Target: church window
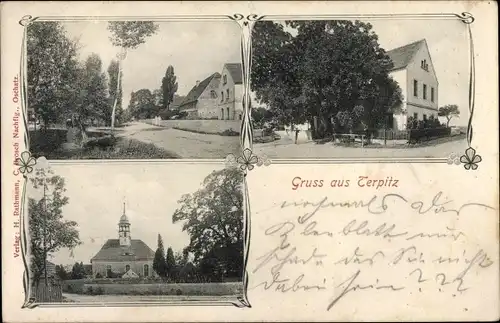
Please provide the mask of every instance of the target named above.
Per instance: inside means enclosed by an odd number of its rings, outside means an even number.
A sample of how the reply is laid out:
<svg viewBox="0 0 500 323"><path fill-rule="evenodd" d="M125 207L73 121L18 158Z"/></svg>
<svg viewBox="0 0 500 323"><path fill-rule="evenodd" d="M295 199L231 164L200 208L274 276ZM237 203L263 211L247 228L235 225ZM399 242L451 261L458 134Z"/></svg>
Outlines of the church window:
<svg viewBox="0 0 500 323"><path fill-rule="evenodd" d="M224 92L221 92L221 102L225 101L224 100Z"/></svg>
<svg viewBox="0 0 500 323"><path fill-rule="evenodd" d="M143 269L143 275L146 277L150 276L149 275L149 266L148 264L144 264Z"/></svg>
<svg viewBox="0 0 500 323"><path fill-rule="evenodd" d="M226 101L230 100L229 99L230 94L229 93L229 89L227 89L227 92Z"/></svg>

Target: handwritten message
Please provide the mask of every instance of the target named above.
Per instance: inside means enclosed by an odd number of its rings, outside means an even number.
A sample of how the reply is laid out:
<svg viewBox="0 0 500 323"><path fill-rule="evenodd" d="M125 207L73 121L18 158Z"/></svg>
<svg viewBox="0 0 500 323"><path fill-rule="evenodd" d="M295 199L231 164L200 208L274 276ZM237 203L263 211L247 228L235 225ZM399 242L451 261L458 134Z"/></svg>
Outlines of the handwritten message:
<svg viewBox="0 0 500 323"><path fill-rule="evenodd" d="M432 292L443 293L452 298L459 297L473 288L476 277L494 266L496 255L491 255L484 247L477 243L468 229L465 214L482 214L495 209L491 206L477 202L461 204L453 200L440 191L434 194L427 200L420 200L394 192L369 196L365 198L350 200L338 200L329 196L320 197L315 200L283 200L258 213L268 216L262 235L266 247L260 247L253 255L249 272L251 279L250 289L281 294L300 293L325 295L316 299L324 302L323 308L330 312L341 302L348 302L349 298L361 293L373 293L373 298L382 293L419 293ZM298 190L302 183L295 179L297 185L292 185L292 190ZM384 180L381 185L385 187L389 180Z"/></svg>

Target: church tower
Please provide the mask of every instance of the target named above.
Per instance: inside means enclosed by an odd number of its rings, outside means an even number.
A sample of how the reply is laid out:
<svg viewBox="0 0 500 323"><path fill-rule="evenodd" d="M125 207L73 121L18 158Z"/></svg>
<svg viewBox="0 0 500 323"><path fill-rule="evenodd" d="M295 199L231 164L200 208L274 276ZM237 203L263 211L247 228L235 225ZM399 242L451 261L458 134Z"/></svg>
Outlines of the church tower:
<svg viewBox="0 0 500 323"><path fill-rule="evenodd" d="M130 229L130 223L126 215L125 210L125 204L124 202L123 209L123 213L121 217L118 225L119 227L119 238L120 246L125 247L130 246L131 242Z"/></svg>

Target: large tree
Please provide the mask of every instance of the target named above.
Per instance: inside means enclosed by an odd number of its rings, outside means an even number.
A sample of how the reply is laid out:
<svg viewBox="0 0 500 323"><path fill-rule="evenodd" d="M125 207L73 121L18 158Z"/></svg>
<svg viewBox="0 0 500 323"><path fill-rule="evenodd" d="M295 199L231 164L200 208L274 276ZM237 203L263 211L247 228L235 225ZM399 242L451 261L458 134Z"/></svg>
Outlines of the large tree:
<svg viewBox="0 0 500 323"><path fill-rule="evenodd" d="M167 267L165 257L165 252L162 238L160 234L158 234L158 244L153 262L153 268L157 274L161 277L166 277L167 273Z"/></svg>
<svg viewBox="0 0 500 323"><path fill-rule="evenodd" d="M110 40L114 46L121 48L121 53L117 56L119 59L119 63L117 75L118 76L117 89L115 93L119 93L121 89L121 68L122 62L125 58L128 50L134 49L145 42L147 38L156 33L159 25L151 21L113 21L108 23L108 29L111 33ZM112 107L111 127L114 128L116 110L118 103L118 98L117 96Z"/></svg>
<svg viewBox="0 0 500 323"><path fill-rule="evenodd" d="M173 213L173 222L183 222L183 230L190 235L190 243L186 249L193 254L195 264L199 266L207 259L222 266L224 274L231 274L241 278L243 267L243 199L242 191L243 173L234 167L213 172L204 179L202 188L191 194L183 195L179 202L181 206Z"/></svg>
<svg viewBox="0 0 500 323"><path fill-rule="evenodd" d="M158 108L155 104L155 98L149 89L142 89L135 92L132 92L131 95L129 106L127 110L130 110L130 115L138 119L148 119L152 117L158 113Z"/></svg>
<svg viewBox="0 0 500 323"><path fill-rule="evenodd" d="M439 108L438 112L438 116L440 116L445 117L447 121L446 123L446 127L449 127L449 124L452 118L457 117L459 117L460 113L458 106L454 104L450 104Z"/></svg>
<svg viewBox="0 0 500 323"><path fill-rule="evenodd" d="M336 131L348 129L352 130L361 126L372 129L384 125L386 113L391 113L401 100L400 86L387 75L393 64L378 42L378 36L373 32L371 24L358 21L333 20L335 21L303 21L287 22L288 29L293 30L294 35L286 31L281 23L265 22L257 22L253 31L252 88L257 94L257 98L275 109L282 123L295 124L302 123L307 119L314 127L314 134L321 137Z"/></svg>
<svg viewBox="0 0 500 323"><path fill-rule="evenodd" d="M77 110L76 111L81 121L104 121L109 123L109 121L111 114L111 107L109 103L107 83L106 76L102 69L102 61L98 54L92 53L94 54L89 55L85 61L80 80L80 98Z"/></svg>
<svg viewBox="0 0 500 323"><path fill-rule="evenodd" d="M77 82L79 70L77 57L78 41L70 39L66 34L64 27L58 22L35 22L27 27L27 60L28 108L34 111L36 118L41 118L46 128L52 123L65 121L67 110L72 108L77 94Z"/></svg>
<svg viewBox="0 0 500 323"><path fill-rule="evenodd" d="M163 110L168 110L170 105L174 98L174 94L177 92L178 86L175 75L173 66L169 65L166 71L165 75L162 79L162 86L161 84L162 96L161 104Z"/></svg>
<svg viewBox="0 0 500 323"><path fill-rule="evenodd" d="M29 218L30 251L31 257L31 269L34 283L38 283L43 276L46 275L46 267L47 257L52 254L63 248L67 248L72 249L81 244L77 228L78 224L74 221L68 221L63 218L63 207L68 203L69 199L64 195L65 189L65 182L63 178L55 174L49 169L40 168L36 170L34 177L30 179L34 189L40 191L42 198L38 200L30 198L28 202Z"/></svg>

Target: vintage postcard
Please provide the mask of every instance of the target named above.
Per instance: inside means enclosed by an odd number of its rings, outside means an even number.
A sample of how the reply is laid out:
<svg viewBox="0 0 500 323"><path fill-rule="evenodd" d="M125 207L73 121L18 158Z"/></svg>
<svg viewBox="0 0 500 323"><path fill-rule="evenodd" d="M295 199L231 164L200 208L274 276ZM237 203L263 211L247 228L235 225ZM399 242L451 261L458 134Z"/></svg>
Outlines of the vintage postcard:
<svg viewBox="0 0 500 323"><path fill-rule="evenodd" d="M497 3L484 1L288 2L3 2L1 6L2 252L2 317L6 322L325 321L491 321L500 319L499 123Z"/></svg>

